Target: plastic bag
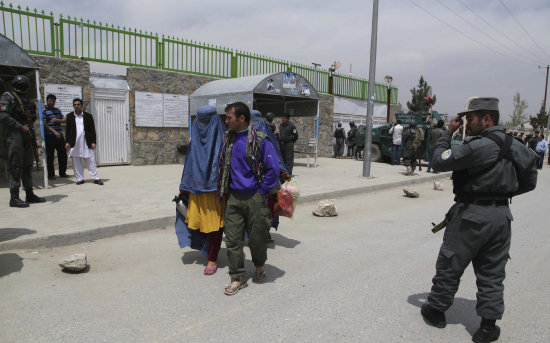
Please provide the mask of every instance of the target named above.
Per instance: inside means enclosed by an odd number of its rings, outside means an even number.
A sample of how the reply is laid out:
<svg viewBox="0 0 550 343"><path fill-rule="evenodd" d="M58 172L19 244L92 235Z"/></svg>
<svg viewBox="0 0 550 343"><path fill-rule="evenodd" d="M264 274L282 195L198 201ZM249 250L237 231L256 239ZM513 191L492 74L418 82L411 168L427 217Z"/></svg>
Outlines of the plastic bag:
<svg viewBox="0 0 550 343"><path fill-rule="evenodd" d="M291 182L286 182L282 185L280 190L276 193L276 199L273 199L273 214L290 218L292 218L294 211L296 207L299 196L299 190L298 185L293 181L289 181Z"/></svg>

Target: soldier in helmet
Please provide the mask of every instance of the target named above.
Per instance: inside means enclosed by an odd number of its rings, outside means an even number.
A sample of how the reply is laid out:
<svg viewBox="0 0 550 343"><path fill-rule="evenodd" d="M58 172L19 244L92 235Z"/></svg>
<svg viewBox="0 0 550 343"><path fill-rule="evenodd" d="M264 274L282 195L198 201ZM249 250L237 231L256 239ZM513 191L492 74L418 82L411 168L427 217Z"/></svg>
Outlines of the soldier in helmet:
<svg viewBox="0 0 550 343"><path fill-rule="evenodd" d="M356 131L357 129L355 124L353 120L349 123L350 129L347 134L347 144L348 148L347 153L347 157L351 157L352 159L355 154L355 149Z"/></svg>
<svg viewBox="0 0 550 343"><path fill-rule="evenodd" d="M6 140L9 167L10 203L10 207L29 207L29 203L38 203L45 202L45 199L37 196L33 193L31 172L34 161L34 156L38 154L37 149L36 137L33 127L33 123L36 119L36 108L30 103L26 97L26 92L30 85L29 79L23 75L16 75L12 81L13 91L2 94L0 101L0 121ZM19 198L19 192L21 180L25 191L26 195L25 202Z"/></svg>

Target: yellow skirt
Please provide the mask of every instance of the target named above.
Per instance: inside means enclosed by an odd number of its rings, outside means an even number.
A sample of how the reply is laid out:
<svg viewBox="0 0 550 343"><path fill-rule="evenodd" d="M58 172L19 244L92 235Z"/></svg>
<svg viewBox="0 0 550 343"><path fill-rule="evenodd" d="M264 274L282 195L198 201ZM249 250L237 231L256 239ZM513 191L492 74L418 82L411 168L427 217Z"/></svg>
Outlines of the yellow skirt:
<svg viewBox="0 0 550 343"><path fill-rule="evenodd" d="M208 193L198 194L189 193L189 202L187 212L187 216L185 222L190 229L197 230L204 233L208 233L217 231L224 226L224 220L225 198L220 202L218 202L217 192L212 192Z"/></svg>

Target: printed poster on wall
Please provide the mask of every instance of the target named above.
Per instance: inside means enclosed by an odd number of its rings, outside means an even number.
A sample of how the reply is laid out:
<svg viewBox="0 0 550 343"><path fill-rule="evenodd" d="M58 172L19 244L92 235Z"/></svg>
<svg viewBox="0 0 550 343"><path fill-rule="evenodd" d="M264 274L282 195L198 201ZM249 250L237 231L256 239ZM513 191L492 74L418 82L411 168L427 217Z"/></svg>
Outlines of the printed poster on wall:
<svg viewBox="0 0 550 343"><path fill-rule="evenodd" d="M189 118L188 97L187 95L175 94L163 94L164 99L163 104L164 122L164 127L189 127Z"/></svg>
<svg viewBox="0 0 550 343"><path fill-rule="evenodd" d="M60 84L44 84L44 94L43 105L46 106L46 98L48 94L52 94L56 96L56 102L55 106L61 111L64 116L73 111L73 107L72 103L73 99L78 98L82 99L82 89L80 86Z"/></svg>
<svg viewBox="0 0 550 343"><path fill-rule="evenodd" d="M163 93L135 92L135 125L143 127L163 127L164 123L163 106Z"/></svg>

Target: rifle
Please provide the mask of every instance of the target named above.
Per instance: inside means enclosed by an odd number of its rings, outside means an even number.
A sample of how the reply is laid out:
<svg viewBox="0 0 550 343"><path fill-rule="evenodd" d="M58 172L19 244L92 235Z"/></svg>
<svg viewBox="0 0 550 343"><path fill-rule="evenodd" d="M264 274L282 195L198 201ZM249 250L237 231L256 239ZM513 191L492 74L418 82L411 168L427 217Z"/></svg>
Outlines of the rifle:
<svg viewBox="0 0 550 343"><path fill-rule="evenodd" d="M431 230L434 234L446 227L447 223L446 217L445 219L438 224L437 225L434 223L433 222L431 223L433 227Z"/></svg>

